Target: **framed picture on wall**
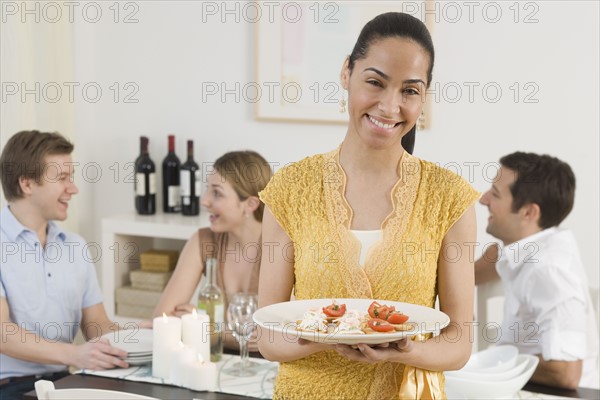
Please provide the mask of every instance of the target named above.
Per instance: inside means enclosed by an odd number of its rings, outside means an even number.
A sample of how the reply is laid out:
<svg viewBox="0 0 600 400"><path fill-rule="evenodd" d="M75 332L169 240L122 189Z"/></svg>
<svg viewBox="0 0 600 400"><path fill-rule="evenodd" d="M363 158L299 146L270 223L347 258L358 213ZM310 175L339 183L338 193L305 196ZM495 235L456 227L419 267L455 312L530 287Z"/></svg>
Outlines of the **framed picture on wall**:
<svg viewBox="0 0 600 400"><path fill-rule="evenodd" d="M248 89L255 91L255 114L257 119L308 122L347 123L348 114L340 111L340 100L346 100L346 94L340 83L340 73L345 59L350 54L362 27L370 20L379 14L392 11L405 12L421 19L426 2L378 1L326 2L273 2L268 9L264 2L255 2L257 20L255 33L256 45L256 75L255 88ZM419 130L427 127L429 107L424 104L424 117L419 120Z"/></svg>

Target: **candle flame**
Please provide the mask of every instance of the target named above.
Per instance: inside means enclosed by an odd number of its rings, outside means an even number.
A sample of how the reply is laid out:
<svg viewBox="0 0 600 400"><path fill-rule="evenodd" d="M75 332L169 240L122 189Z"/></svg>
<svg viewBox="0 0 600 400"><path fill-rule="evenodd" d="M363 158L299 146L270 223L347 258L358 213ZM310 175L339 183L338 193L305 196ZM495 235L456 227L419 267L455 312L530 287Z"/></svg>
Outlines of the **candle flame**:
<svg viewBox="0 0 600 400"><path fill-rule="evenodd" d="M196 320L198 319L198 315L195 307L192 312L192 318Z"/></svg>
<svg viewBox="0 0 600 400"><path fill-rule="evenodd" d="M168 318L166 314L166 313L163 312L163 321L164 323L168 323Z"/></svg>

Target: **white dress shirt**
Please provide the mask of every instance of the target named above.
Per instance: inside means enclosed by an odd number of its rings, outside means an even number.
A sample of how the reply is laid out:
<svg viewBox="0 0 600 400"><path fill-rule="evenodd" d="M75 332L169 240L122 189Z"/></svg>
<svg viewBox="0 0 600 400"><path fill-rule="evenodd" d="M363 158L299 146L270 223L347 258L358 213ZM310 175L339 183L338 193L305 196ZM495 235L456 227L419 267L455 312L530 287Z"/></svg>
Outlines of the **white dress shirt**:
<svg viewBox="0 0 600 400"><path fill-rule="evenodd" d="M598 369L598 335L595 314L590 296L586 277L583 269L575 239L570 231L554 228L550 228L504 247L499 260L496 265L496 269L502 280L505 293L504 316L499 344L511 344L517 346L522 354L541 354L545 360L557 360L568 361L583 360L583 370L580 386L597 388L599 384Z"/></svg>

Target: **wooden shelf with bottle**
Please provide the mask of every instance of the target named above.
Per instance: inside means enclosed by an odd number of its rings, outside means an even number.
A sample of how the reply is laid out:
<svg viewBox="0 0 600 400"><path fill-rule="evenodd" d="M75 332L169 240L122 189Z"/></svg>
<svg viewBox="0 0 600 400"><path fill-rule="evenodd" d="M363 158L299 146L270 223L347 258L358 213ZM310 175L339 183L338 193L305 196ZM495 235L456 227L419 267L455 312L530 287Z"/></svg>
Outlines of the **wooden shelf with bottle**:
<svg viewBox="0 0 600 400"><path fill-rule="evenodd" d="M181 251L185 243L194 232L200 228L209 227L208 213L203 209L199 216L185 216L178 214L171 214L159 213L148 216L132 213L111 216L102 220L102 241L101 278L104 303L109 318L120 324L124 324L128 322L139 322L139 318L116 315L116 289L130 284L129 274L131 270L139 268L139 254L150 249L175 250Z"/></svg>

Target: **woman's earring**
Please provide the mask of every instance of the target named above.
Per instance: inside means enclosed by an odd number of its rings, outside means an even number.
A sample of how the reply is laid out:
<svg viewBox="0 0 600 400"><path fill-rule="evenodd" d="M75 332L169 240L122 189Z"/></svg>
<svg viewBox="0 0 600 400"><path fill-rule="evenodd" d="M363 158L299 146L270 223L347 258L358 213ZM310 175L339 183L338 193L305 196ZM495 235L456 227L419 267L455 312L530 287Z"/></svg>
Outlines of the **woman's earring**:
<svg viewBox="0 0 600 400"><path fill-rule="evenodd" d="M346 109L347 103L345 97L344 93L339 101L339 106L340 106L339 111L340 113L344 113L348 110Z"/></svg>
<svg viewBox="0 0 600 400"><path fill-rule="evenodd" d="M426 121L424 110L423 109L417 121L417 128L418 130L422 130L425 129Z"/></svg>

